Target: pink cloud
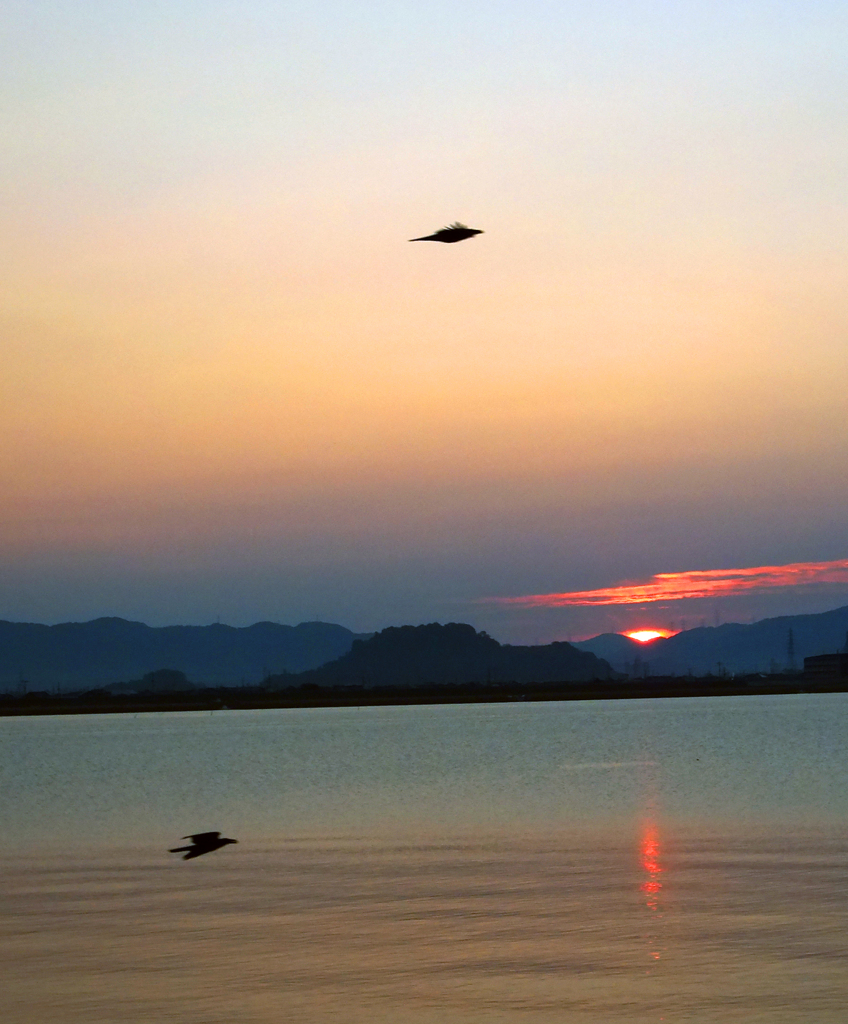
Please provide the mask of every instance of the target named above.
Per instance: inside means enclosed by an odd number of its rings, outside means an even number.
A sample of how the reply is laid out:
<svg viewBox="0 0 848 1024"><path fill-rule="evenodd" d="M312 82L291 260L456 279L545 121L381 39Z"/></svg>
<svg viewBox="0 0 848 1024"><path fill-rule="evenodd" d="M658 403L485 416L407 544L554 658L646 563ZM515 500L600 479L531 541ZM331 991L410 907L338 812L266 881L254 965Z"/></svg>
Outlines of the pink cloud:
<svg viewBox="0 0 848 1024"><path fill-rule="evenodd" d="M486 599L494 603L540 607L615 605L639 604L690 599L711 598L748 593L760 593L776 588L825 583L848 584L848 559L834 561L716 570L694 570L685 572L656 574L646 582L626 582L613 587L593 590Z"/></svg>

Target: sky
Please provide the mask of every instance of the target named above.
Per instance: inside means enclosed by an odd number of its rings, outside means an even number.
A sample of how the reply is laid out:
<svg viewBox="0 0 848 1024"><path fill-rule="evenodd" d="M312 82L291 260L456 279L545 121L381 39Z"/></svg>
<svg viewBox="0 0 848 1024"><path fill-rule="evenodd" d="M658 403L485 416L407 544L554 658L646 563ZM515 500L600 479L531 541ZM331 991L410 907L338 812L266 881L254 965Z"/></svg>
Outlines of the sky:
<svg viewBox="0 0 848 1024"><path fill-rule="evenodd" d="M350 2L237 0L7 0L0 44L0 337L0 619L43 622L82 621L109 614L159 624L335 621L361 632L409 622L467 621L506 642L549 642L618 629L739 621L848 605L848 370L848 6L815 0L631 2ZM658 575L822 565L802 576L760 572L757 587L637 595L637 602L557 601L553 597L650 584ZM457 245L407 242L457 219L485 232Z"/></svg>

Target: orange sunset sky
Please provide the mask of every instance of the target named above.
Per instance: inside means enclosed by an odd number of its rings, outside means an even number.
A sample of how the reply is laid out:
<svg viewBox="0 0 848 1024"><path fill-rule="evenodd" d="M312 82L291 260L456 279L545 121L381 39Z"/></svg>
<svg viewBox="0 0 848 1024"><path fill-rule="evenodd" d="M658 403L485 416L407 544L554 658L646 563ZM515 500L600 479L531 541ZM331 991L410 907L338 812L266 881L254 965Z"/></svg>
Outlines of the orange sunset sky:
<svg viewBox="0 0 848 1024"><path fill-rule="evenodd" d="M600 3L281 3L10 0L0 50L5 155L0 166L0 315L5 369L0 386L0 619L53 622L117 615L156 624L326 619L363 631L406 622L469 621L502 640L536 642L622 629L821 610L848 603L848 7L834 2ZM637 591L633 601L554 601L555 597L653 585L661 574L717 573L701 591ZM407 242L458 218L486 233L456 245ZM815 565L806 576L760 570Z"/></svg>

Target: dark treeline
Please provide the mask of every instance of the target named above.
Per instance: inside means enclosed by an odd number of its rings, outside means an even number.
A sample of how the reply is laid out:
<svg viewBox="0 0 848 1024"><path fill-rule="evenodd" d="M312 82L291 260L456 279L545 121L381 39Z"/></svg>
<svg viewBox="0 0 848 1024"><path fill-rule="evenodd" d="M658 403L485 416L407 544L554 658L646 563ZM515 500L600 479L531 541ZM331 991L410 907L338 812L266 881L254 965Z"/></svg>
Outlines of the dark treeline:
<svg viewBox="0 0 848 1024"><path fill-rule="evenodd" d="M636 680L614 679L579 682L518 683L449 683L414 686L376 686L344 685L325 687L310 682L272 690L264 686L201 688L183 691L112 694L109 690L97 689L66 696L41 692L0 695L0 716L16 715L175 711L210 711L250 709L345 707L465 703L492 703L564 700L596 700L832 692L842 692L848 689L847 681L811 680L802 674L781 674L774 676L753 675L748 677L650 677Z"/></svg>

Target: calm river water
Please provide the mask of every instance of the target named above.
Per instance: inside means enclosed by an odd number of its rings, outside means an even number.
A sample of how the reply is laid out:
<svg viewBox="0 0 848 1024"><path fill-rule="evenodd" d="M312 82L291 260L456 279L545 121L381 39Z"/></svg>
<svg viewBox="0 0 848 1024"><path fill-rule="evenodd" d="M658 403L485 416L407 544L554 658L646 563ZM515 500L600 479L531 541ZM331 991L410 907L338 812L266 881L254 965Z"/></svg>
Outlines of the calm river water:
<svg viewBox="0 0 848 1024"><path fill-rule="evenodd" d="M92 716L0 719L0 973L4 1024L160 1024L331 1024L609 1024L635 1022L844 1024L848 998L848 694L769 697ZM183 835L217 828L240 843L187 863L167 852Z"/></svg>

